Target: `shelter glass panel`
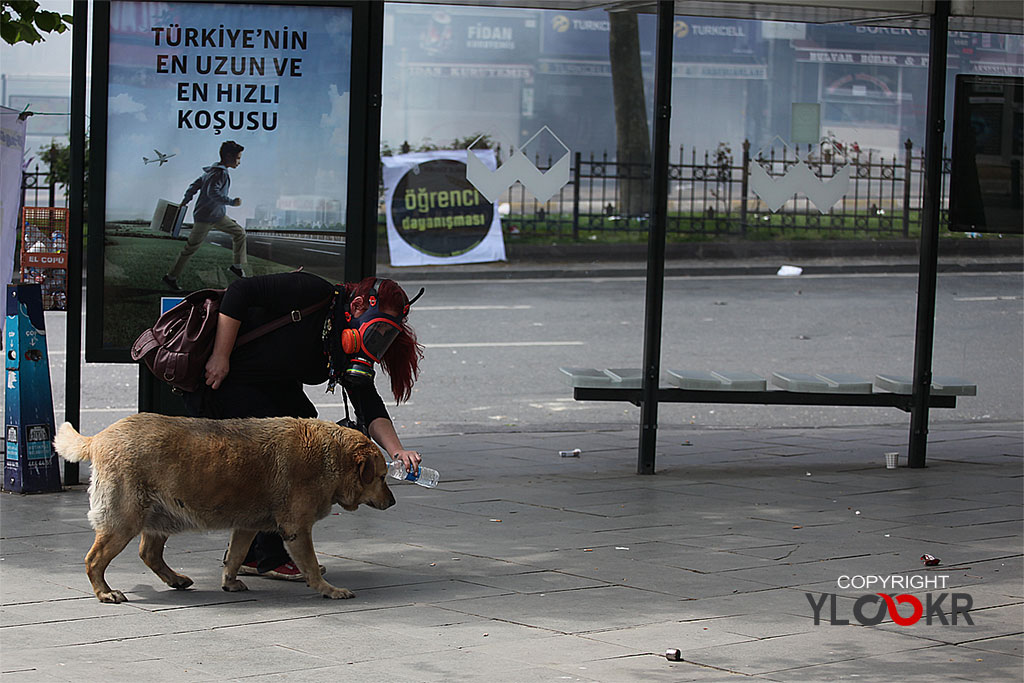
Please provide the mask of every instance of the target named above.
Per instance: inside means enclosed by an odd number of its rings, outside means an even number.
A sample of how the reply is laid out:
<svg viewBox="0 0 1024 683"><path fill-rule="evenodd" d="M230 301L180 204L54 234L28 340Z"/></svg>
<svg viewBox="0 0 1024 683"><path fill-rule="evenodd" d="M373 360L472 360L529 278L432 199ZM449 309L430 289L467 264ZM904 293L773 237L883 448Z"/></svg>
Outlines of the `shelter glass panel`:
<svg viewBox="0 0 1024 683"><path fill-rule="evenodd" d="M584 11L403 3L386 4L381 137L383 154L380 222L385 243L378 251L378 274L396 278L411 292L424 285L428 291L410 319L427 347L423 380L417 387L415 411L430 411L429 405L453 405L444 398L452 385L471 384L483 397L460 414L439 416L442 422L524 425L549 423L565 410L569 388L558 367L639 368L643 360L644 278L600 279L606 268L630 268L641 277L646 262L651 190L650 176L656 16L594 9ZM617 405L573 404L572 420L595 424L632 424L636 414ZM464 281L483 271L513 275L494 283ZM509 383L527 388L530 401L507 402ZM565 275L567 270L585 271L582 278L542 281L538 276Z"/></svg>
<svg viewBox="0 0 1024 683"><path fill-rule="evenodd" d="M90 294L89 349L95 360L123 360L136 337L177 297L202 288L224 288L240 274L257 275L288 271L300 266L334 281L344 280L343 238L348 207L354 9L346 6L188 2L153 3L118 0L97 6L99 54L108 57L96 67L103 84L93 89L93 177L103 180L94 196L93 222L101 228L91 241L90 287L102 287L102 295Z"/></svg>

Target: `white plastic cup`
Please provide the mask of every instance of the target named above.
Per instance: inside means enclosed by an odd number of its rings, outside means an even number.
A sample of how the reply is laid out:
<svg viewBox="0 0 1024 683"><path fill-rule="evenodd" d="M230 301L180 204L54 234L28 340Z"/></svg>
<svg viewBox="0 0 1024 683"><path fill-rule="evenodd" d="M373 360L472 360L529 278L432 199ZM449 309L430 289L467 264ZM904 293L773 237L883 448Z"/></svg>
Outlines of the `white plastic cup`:
<svg viewBox="0 0 1024 683"><path fill-rule="evenodd" d="M898 465L899 453L897 452L885 452L886 462L886 469L896 469Z"/></svg>

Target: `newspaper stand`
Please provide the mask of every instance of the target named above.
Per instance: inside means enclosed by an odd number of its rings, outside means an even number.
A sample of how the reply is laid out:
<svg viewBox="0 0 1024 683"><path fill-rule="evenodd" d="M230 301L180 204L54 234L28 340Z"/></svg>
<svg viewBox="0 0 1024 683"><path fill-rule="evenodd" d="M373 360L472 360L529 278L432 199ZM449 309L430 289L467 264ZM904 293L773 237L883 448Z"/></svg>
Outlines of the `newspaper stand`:
<svg viewBox="0 0 1024 683"><path fill-rule="evenodd" d="M26 493L53 492L61 490L59 459L53 448L54 418L42 300L42 287L38 284L7 285L5 344L5 447L2 489L9 492Z"/></svg>
<svg viewBox="0 0 1024 683"><path fill-rule="evenodd" d="M22 211L22 223L23 229L21 259L21 282L41 285L43 310L66 310L67 264L68 209L56 207L24 207Z"/></svg>

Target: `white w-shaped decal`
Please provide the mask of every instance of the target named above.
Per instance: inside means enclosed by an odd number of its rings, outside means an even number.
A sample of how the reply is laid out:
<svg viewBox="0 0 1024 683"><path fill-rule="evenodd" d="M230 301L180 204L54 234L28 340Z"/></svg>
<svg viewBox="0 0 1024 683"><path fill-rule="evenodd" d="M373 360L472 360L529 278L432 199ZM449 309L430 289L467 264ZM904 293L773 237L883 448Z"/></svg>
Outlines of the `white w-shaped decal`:
<svg viewBox="0 0 1024 683"><path fill-rule="evenodd" d="M853 166L848 165L839 170L831 180L826 182L818 178L802 160L777 181L773 180L761 165L755 162L750 165L750 187L760 199L764 201L770 211L775 212L790 198L798 192L802 192L813 203L820 213L827 213L848 191Z"/></svg>
<svg viewBox="0 0 1024 683"><path fill-rule="evenodd" d="M503 192L518 180L532 193L539 202L545 202L569 182L570 174L570 150L545 126L525 143L524 147L542 131L546 129L567 152L546 172L541 172L520 149L515 149L509 159L494 171L490 171L474 154L471 145L467 152L467 165L466 178L490 202L496 202Z"/></svg>

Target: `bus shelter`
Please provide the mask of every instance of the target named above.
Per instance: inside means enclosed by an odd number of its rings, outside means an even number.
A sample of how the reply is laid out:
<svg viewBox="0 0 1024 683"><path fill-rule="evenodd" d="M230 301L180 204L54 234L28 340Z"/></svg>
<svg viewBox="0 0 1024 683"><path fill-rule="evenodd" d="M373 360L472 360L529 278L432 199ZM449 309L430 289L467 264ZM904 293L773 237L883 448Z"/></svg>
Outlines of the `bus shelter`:
<svg viewBox="0 0 1024 683"><path fill-rule="evenodd" d="M204 104L212 98L232 102L252 97L276 105L286 101L290 87L297 94L287 107L302 99L303 69L314 63L338 80L328 111L317 122L335 126L348 142L344 165L324 171L346 179L346 203L279 197L278 206L318 225L345 224L344 278L357 279L376 273L378 173L381 161L382 65L386 39L385 2L336 2L312 3L186 3L210 26L226 28L226 33L173 23L164 28L148 3L113 2L93 4L90 226L108 226L115 221L107 202L109 184L127 175L118 165L126 153L118 146L130 131L109 131L109 108L129 103L145 82L166 77L178 83L162 94L175 102L177 130L216 132L259 128L270 133L280 124L276 115L212 110ZM943 132L945 128L947 39L950 30L1021 33L1021 4L999 0L833 0L813 4L797 0L643 1L540 0L452 2L435 5L549 9L571 13L598 9L656 16L653 126L642 377L641 390L628 398L641 406L637 472L652 474L658 422L668 201L674 19L678 15L809 23L911 28L929 31L923 225L920 243L909 462L912 467L925 467L932 368ZM76 3L73 51L72 116L72 174L68 278L68 348L78 348L82 337L81 302L84 146L88 3ZM106 255L102 230L90 241L88 305L90 326L86 333L86 358L92 361L126 362L129 345L111 331L115 313L104 285ZM229 44L240 49L273 46L278 58L241 54L237 63L225 57L223 68L263 73L268 68L280 78L280 89L206 88L202 82L187 82L190 68L205 74L217 68L216 55L199 56L191 63L176 51L191 40L197 49ZM80 368L76 354L68 356L66 416L73 425L80 421ZM251 9L282 27L265 33L231 31L233 21ZM321 150L334 139L297 138L288 147ZM338 75L322 65L341 59L360 67ZM322 55L310 48L306 38L323 34ZM478 27L477 37L482 45L495 36ZM66 463L66 479L77 480L76 466ZM120 299L118 315L129 309L127 300ZM446 40L442 26L436 42ZM348 98L336 96L347 87Z"/></svg>

